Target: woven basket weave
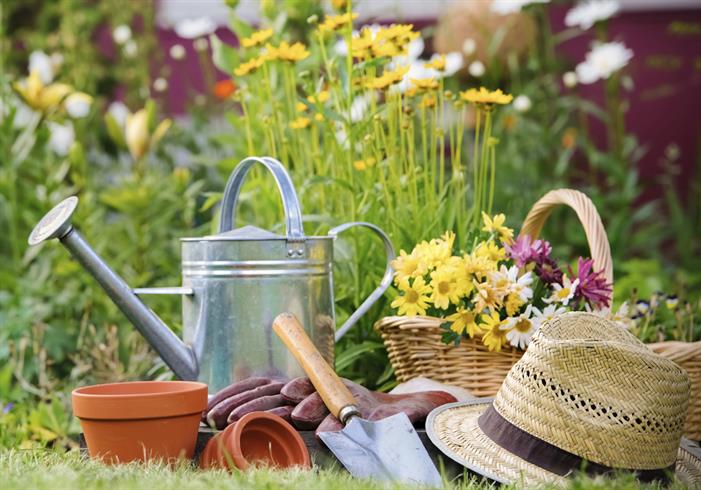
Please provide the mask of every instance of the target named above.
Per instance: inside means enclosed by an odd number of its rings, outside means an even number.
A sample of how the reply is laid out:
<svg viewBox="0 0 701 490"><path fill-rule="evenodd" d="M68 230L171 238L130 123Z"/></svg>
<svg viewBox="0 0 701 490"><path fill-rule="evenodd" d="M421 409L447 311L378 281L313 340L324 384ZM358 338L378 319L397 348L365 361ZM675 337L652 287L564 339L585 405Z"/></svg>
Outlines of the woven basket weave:
<svg viewBox="0 0 701 490"><path fill-rule="evenodd" d="M522 352L509 346L498 352L489 352L478 337L464 340L457 346L443 344L441 338L443 331L440 326L446 320L433 317L410 317L390 316L382 319L375 324L383 339L398 380L403 382L418 376L423 376L467 389L477 396L494 396L498 390L511 367L521 358ZM613 269L609 242L600 217L592 201L581 192L569 189L560 189L549 192L533 205L524 222L520 234L537 238L545 222L554 208L560 205L567 205L575 211L584 229L595 268L603 271L606 281L613 284ZM648 344L653 351L674 361L687 371L691 381L691 398L684 432L689 439L701 440L701 343L670 342Z"/></svg>

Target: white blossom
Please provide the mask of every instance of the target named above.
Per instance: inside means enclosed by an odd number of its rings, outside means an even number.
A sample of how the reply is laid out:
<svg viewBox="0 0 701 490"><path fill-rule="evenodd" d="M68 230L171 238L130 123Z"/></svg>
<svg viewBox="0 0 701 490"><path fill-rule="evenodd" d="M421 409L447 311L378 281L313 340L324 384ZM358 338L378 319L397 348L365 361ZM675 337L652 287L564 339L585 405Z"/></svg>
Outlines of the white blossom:
<svg viewBox="0 0 701 490"><path fill-rule="evenodd" d="M29 65L28 69L30 73L37 72L43 84L49 84L53 79L55 74L54 67L51 57L44 52L39 50L36 50L31 53L29 57Z"/></svg>
<svg viewBox="0 0 701 490"><path fill-rule="evenodd" d="M505 15L520 12L522 8L530 4L539 3L549 3L550 0L493 0L490 7L492 11L501 15Z"/></svg>
<svg viewBox="0 0 701 490"><path fill-rule="evenodd" d="M124 45L123 50L126 57L131 58L135 57L137 55L138 51L138 46L134 40L130 40Z"/></svg>
<svg viewBox="0 0 701 490"><path fill-rule="evenodd" d="M562 79L563 77L563 84L568 88L572 88L576 86L577 84L577 75L576 73L572 71L567 71L569 72L564 73Z"/></svg>
<svg viewBox="0 0 701 490"><path fill-rule="evenodd" d="M196 39L213 33L217 27L213 20L208 17L202 17L194 19L184 19L178 22L175 26L175 31L178 36L185 39Z"/></svg>
<svg viewBox="0 0 701 490"><path fill-rule="evenodd" d="M468 70L469 74L474 77L478 78L484 75L486 70L484 65L480 60L475 60L469 65Z"/></svg>
<svg viewBox="0 0 701 490"><path fill-rule="evenodd" d="M611 75L627 65L634 53L621 42L611 42L596 45L587 53L585 60L577 65L576 72L579 83L590 84L602 79L608 79Z"/></svg>
<svg viewBox="0 0 701 490"><path fill-rule="evenodd" d="M132 32L130 27L126 24L122 24L113 29L112 35L114 42L119 45L123 45L132 38Z"/></svg>
<svg viewBox="0 0 701 490"><path fill-rule="evenodd" d="M52 122L48 122L48 127L50 131L50 137L48 143L50 149L59 156L66 156L69 152L75 140L75 134L73 126L71 123L63 124Z"/></svg>
<svg viewBox="0 0 701 490"><path fill-rule="evenodd" d="M471 38L466 38L468 39L465 39L462 46L462 50L464 55L469 57L470 56L476 51L476 42L475 40Z"/></svg>
<svg viewBox="0 0 701 490"><path fill-rule="evenodd" d="M119 126L123 128L125 127L127 118L130 112L124 103L120 101L115 101L110 104L107 111L112 117Z"/></svg>
<svg viewBox="0 0 701 490"><path fill-rule="evenodd" d="M529 111L532 106L532 102L528 96L521 94L516 97L513 101L513 106L516 111L522 113Z"/></svg>
<svg viewBox="0 0 701 490"><path fill-rule="evenodd" d="M166 79L162 77L158 77L153 83L153 87L156 92L164 92L168 87L168 83Z"/></svg>
<svg viewBox="0 0 701 490"><path fill-rule="evenodd" d="M207 38L197 38L193 43L194 49L197 51L206 51L209 45Z"/></svg>
<svg viewBox="0 0 701 490"><path fill-rule="evenodd" d="M567 12L565 19L565 24L570 27L578 26L581 29L585 30L590 28L596 23L607 19L613 16L619 11L620 7L618 0L586 0L578 4Z"/></svg>
<svg viewBox="0 0 701 490"><path fill-rule="evenodd" d="M182 60L184 59L186 55L186 51L184 47L180 44L175 44L170 48L169 53L171 57L175 60Z"/></svg>
<svg viewBox="0 0 701 490"><path fill-rule="evenodd" d="M69 95L64 101L64 105L69 116L73 118L81 118L86 117L89 113L93 98L89 95L81 92L76 92Z"/></svg>

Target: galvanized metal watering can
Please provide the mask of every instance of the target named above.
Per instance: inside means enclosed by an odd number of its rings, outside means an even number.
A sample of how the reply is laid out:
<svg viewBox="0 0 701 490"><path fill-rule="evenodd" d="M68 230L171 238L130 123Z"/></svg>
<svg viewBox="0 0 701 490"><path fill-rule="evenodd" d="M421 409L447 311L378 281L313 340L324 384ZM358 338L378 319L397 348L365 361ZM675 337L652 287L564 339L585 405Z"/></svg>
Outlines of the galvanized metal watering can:
<svg viewBox="0 0 701 490"><path fill-rule="evenodd" d="M392 277L390 262L395 256L389 237L375 225L363 222L346 223L332 229L327 236L305 236L299 202L290 177L280 162L270 157L251 157L242 161L231 174L224 193L219 233L212 236L181 239L182 265L182 287L132 289L100 258L71 224L71 217L78 203L77 197L69 197L46 214L33 230L28 241L31 246L56 237L94 277L110 297L180 379L199 380L208 384L210 392L214 392L239 379L253 375L302 376L303 372L294 358L272 333L273 319L282 312L294 313L306 327L308 334L324 357L332 363L334 342L342 337L389 287ZM380 284L339 329L335 329L333 289L333 241L339 233L356 226L367 227L383 240L388 264ZM272 173L281 194L285 214L286 234L282 236L251 226L235 229L235 214L240 190L248 171L255 164L261 164ZM182 296L184 341L177 337L139 297L146 294L176 294Z"/></svg>

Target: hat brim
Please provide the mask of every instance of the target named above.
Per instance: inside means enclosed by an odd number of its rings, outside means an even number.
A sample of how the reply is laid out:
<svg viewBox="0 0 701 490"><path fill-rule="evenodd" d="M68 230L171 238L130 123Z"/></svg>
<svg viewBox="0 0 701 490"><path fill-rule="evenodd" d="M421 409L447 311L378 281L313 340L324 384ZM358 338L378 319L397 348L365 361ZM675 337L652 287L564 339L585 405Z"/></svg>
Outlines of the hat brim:
<svg viewBox="0 0 701 490"><path fill-rule="evenodd" d="M427 434L434 445L444 454L469 470L499 483L532 486L546 484L561 484L567 481L564 477L548 471L521 458L506 450L491 440L481 429L478 424L478 419L492 403L493 398L481 398L469 401L447 404L433 410L429 415L426 422ZM679 451L675 475L686 484L701 484L701 460L695 452L693 443L683 439Z"/></svg>

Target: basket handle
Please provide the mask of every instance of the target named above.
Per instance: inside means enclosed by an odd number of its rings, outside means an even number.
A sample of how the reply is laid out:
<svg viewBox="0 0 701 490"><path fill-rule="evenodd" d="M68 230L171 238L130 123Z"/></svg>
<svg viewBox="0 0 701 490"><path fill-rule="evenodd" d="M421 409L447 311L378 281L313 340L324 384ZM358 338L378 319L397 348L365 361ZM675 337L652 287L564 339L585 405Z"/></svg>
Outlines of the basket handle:
<svg viewBox="0 0 701 490"><path fill-rule="evenodd" d="M595 268L603 271L607 282L613 286L613 267L609 241L598 211L592 201L582 192L571 189L558 189L549 192L536 202L530 210L524 221L520 234L530 236L533 240L537 239L545 222L554 208L562 204L567 205L575 211L584 229Z"/></svg>

